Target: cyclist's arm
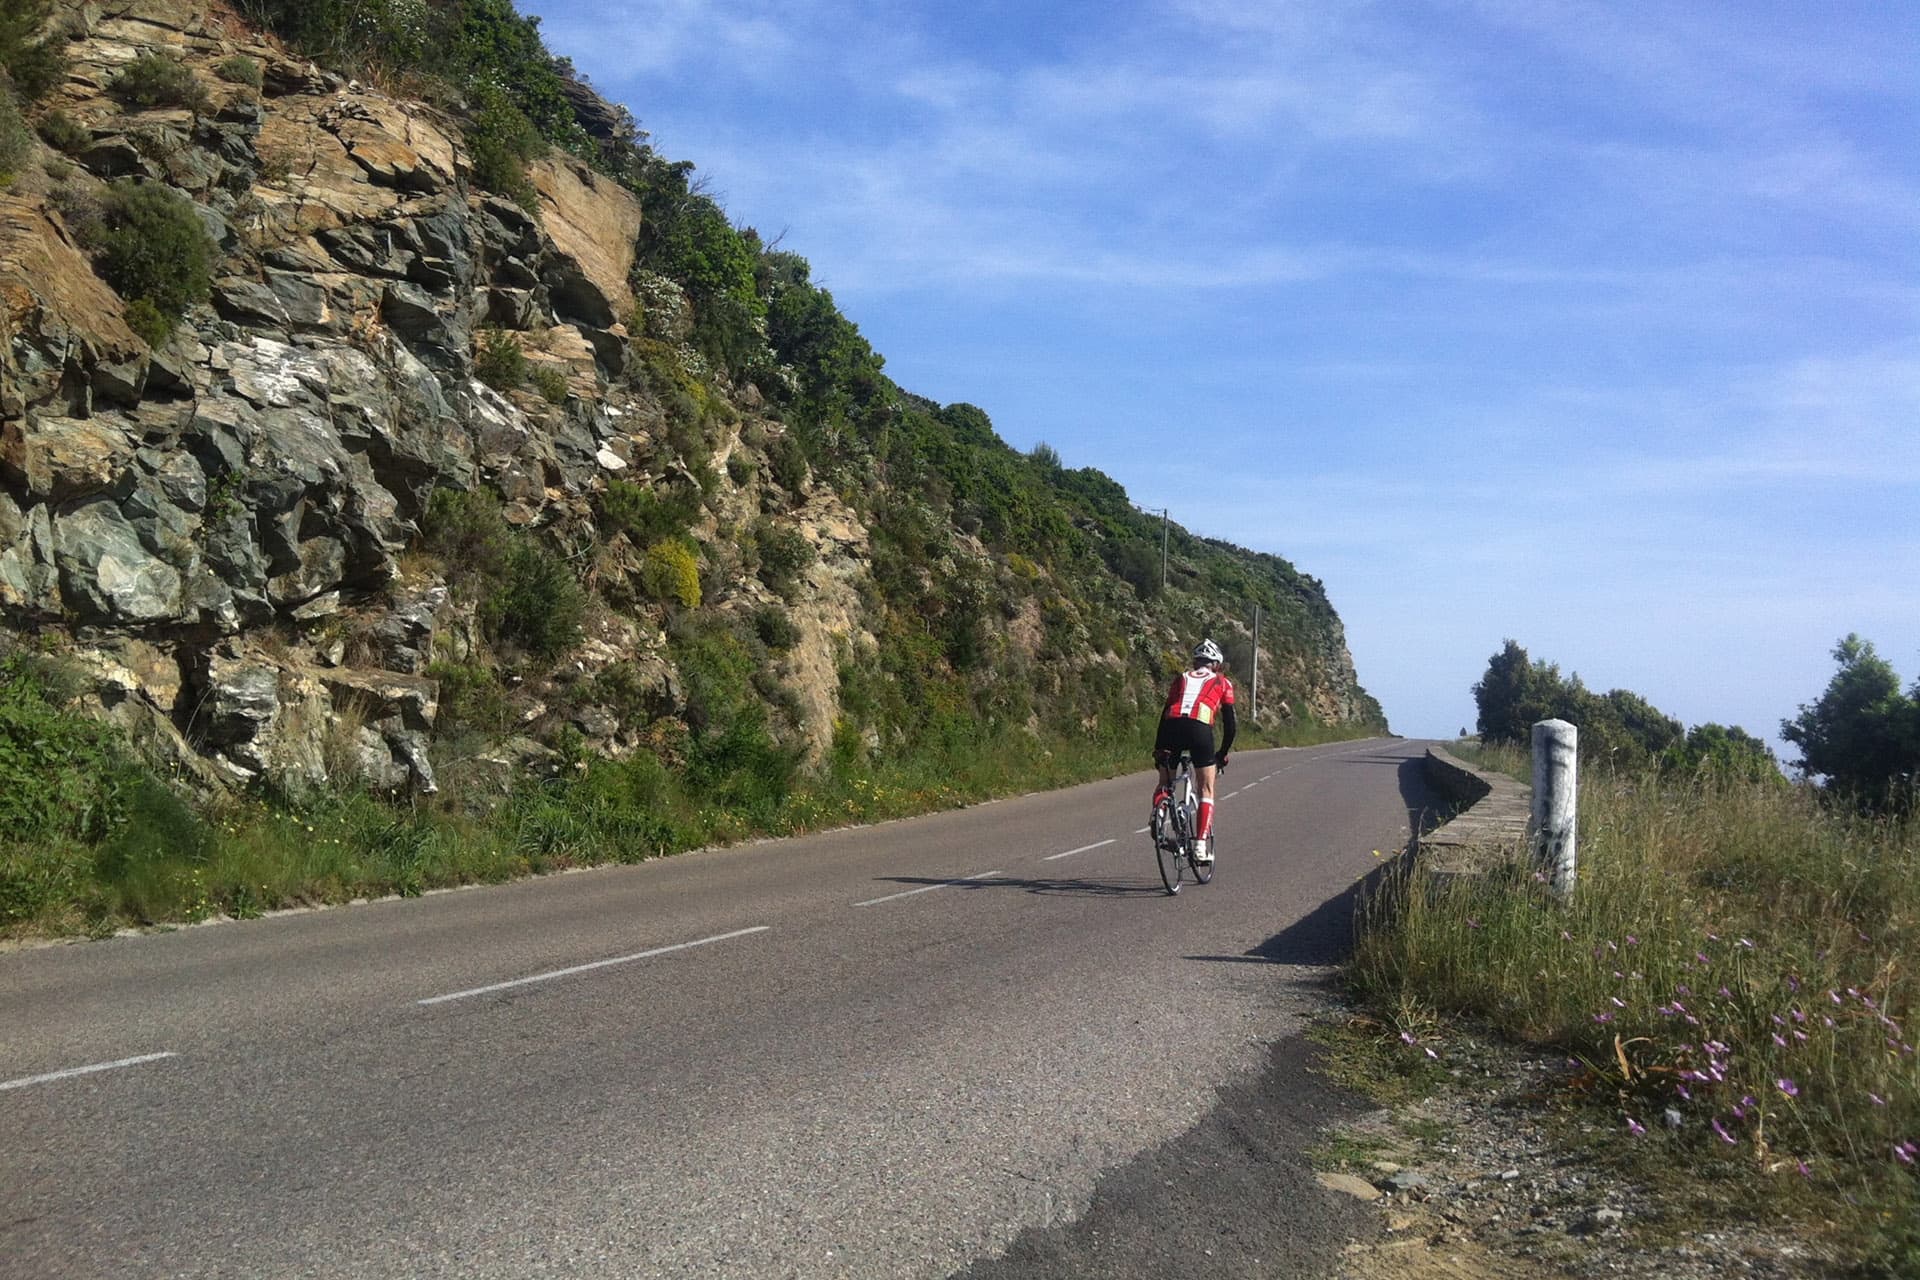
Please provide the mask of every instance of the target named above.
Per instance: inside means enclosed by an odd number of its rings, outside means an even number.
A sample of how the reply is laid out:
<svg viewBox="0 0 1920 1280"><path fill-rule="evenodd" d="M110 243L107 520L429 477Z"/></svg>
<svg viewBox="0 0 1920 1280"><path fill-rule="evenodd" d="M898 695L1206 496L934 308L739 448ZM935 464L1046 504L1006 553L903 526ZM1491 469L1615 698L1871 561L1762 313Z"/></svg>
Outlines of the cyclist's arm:
<svg viewBox="0 0 1920 1280"><path fill-rule="evenodd" d="M1234 706L1230 701L1221 705L1222 740L1215 753L1217 758L1226 756L1233 744L1237 729L1237 724Z"/></svg>

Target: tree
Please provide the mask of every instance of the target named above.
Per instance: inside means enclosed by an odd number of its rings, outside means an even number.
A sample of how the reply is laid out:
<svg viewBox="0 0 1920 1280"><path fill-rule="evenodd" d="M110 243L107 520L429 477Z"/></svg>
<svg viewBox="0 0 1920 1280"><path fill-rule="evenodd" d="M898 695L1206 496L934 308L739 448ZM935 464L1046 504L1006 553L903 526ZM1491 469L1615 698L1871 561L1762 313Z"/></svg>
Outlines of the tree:
<svg viewBox="0 0 1920 1280"><path fill-rule="evenodd" d="M1725 781L1786 783L1777 760L1767 743L1738 726L1727 727L1714 723L1706 723L1689 730L1684 741L1670 745L1661 755L1661 767L1668 772L1706 775Z"/></svg>
<svg viewBox="0 0 1920 1280"><path fill-rule="evenodd" d="M1920 681L1904 696L1892 666L1877 654L1872 644L1851 633L1832 651L1839 668L1819 700L1802 706L1797 717L1782 722L1781 736L1803 752L1795 767L1810 776L1824 778L1826 789L1869 808L1903 807L1911 803L1920 780Z"/></svg>
<svg viewBox="0 0 1920 1280"><path fill-rule="evenodd" d="M1531 662L1525 649L1512 639L1507 639L1501 651L1490 658L1486 674L1472 688L1478 710L1476 730L1484 742L1529 743L1532 723L1555 714L1554 695L1563 685L1556 665Z"/></svg>

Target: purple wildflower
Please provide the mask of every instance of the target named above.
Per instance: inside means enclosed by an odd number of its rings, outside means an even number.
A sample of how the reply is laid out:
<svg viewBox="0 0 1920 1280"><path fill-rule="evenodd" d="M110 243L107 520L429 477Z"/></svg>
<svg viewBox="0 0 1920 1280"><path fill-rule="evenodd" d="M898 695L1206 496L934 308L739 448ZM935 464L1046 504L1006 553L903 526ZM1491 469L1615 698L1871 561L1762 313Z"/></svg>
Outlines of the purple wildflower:
<svg viewBox="0 0 1920 1280"><path fill-rule="evenodd" d="M1729 1145L1736 1145L1738 1140L1728 1132L1717 1118L1711 1120L1711 1127L1721 1140Z"/></svg>
<svg viewBox="0 0 1920 1280"><path fill-rule="evenodd" d="M1885 1107L1887 1104L1884 1098L1870 1091L1866 1094L1872 1104L1878 1107Z"/></svg>
<svg viewBox="0 0 1920 1280"><path fill-rule="evenodd" d="M1646 1132L1645 1127L1641 1124L1632 1116L1626 1116L1625 1119L1627 1127L1631 1134L1636 1137L1643 1136Z"/></svg>
<svg viewBox="0 0 1920 1280"><path fill-rule="evenodd" d="M1781 1078L1776 1081L1776 1087L1786 1096L1790 1098L1797 1098L1799 1091L1796 1082L1789 1078Z"/></svg>
<svg viewBox="0 0 1920 1280"><path fill-rule="evenodd" d="M1612 1021L1614 1016L1611 1011L1593 1014L1591 1019L1596 1023L1607 1023Z"/></svg>

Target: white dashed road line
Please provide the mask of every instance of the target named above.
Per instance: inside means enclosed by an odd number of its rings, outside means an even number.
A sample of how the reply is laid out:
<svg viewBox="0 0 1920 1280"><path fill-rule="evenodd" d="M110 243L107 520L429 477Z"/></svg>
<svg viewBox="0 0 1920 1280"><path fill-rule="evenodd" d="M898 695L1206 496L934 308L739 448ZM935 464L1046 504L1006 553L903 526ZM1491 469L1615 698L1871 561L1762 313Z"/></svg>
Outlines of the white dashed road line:
<svg viewBox="0 0 1920 1280"><path fill-rule="evenodd" d="M1056 860L1116 843L1116 837L1105 840L1060 853L1047 856L1041 860Z"/></svg>
<svg viewBox="0 0 1920 1280"><path fill-rule="evenodd" d="M419 1005L431 1005L551 980L740 937L767 931L771 926L756 926L697 940L660 947L634 954L606 959L448 994L417 1000Z"/></svg>
<svg viewBox="0 0 1920 1280"><path fill-rule="evenodd" d="M856 907L865 907L939 889L996 876L1002 873L996 870L945 881L853 904Z"/></svg>
<svg viewBox="0 0 1920 1280"><path fill-rule="evenodd" d="M129 1067L176 1056L173 1052L158 1052L119 1060L82 1066L4 1082L0 1082L0 1092L95 1073Z"/></svg>

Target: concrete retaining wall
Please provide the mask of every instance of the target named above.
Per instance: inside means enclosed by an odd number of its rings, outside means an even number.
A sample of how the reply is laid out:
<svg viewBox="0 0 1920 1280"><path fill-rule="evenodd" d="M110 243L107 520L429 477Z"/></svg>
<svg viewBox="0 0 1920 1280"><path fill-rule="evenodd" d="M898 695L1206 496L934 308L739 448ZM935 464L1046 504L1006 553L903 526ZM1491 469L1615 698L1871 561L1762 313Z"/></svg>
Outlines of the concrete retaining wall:
<svg viewBox="0 0 1920 1280"><path fill-rule="evenodd" d="M1429 783L1462 807L1451 820L1419 839L1418 855L1427 870L1446 873L1483 872L1498 864L1525 858L1532 789L1507 775L1481 771L1434 745L1426 751L1425 766Z"/></svg>

